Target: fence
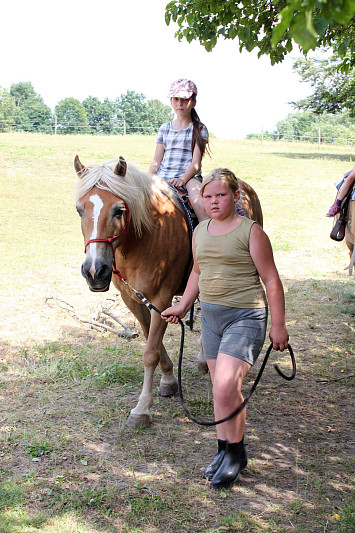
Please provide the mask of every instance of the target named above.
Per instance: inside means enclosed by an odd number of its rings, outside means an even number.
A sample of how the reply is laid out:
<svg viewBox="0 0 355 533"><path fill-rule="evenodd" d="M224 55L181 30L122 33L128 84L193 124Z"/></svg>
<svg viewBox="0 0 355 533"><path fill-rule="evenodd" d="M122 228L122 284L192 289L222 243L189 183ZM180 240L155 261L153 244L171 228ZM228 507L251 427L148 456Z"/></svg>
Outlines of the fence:
<svg viewBox="0 0 355 533"><path fill-rule="evenodd" d="M115 119L108 123L103 125L97 124L77 124L73 123L63 124L57 122L57 117L54 117L54 121L42 124L29 122L17 123L0 119L0 132L16 131L51 134L55 135L60 134L72 134L79 133L101 135L125 135L130 133L153 134L157 133L161 123L152 123L148 122L141 124L128 122L125 120Z"/></svg>
<svg viewBox="0 0 355 533"><path fill-rule="evenodd" d="M76 134L81 133L91 135L113 135L144 134L149 135L156 134L161 124L145 123L146 124L130 123L125 120L116 119L111 123L112 129L106 130L98 125L86 125L75 124L63 125L57 122L57 118L55 116L53 123L44 124L32 123L28 122L21 124L0 120L0 132L17 131L51 134L55 135L60 134ZM324 134L318 129L318 135L305 135L275 132L272 133L263 131L259 134L247 134L246 139L260 140L262 144L266 140L271 141L302 142L317 143L318 145L325 144L355 145L355 139L348 137L335 137L334 135Z"/></svg>
<svg viewBox="0 0 355 533"><path fill-rule="evenodd" d="M303 142L316 143L319 145L324 144L355 145L355 138L347 137L337 137L333 135L326 134L322 134L320 128L317 135L305 135L285 133L275 132L271 133L267 132L262 132L259 134L251 134L247 135L247 139L255 139L260 140L262 144L264 140L275 141Z"/></svg>

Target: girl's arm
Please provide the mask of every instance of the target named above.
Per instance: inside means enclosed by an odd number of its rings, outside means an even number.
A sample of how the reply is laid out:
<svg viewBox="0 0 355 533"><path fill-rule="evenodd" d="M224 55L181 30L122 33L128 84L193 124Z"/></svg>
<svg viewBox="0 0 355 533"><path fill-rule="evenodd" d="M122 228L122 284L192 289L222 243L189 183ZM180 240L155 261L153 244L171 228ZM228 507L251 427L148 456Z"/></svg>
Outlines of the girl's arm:
<svg viewBox="0 0 355 533"><path fill-rule="evenodd" d="M250 232L250 253L259 275L265 286L267 297L269 304L271 316L271 327L269 335L270 339L273 343L273 349L279 349L282 351L287 348L289 336L286 328L285 319L285 304L283 287L276 267L274 262L273 253L270 241L268 237L261 227L254 223Z"/></svg>
<svg viewBox="0 0 355 533"><path fill-rule="evenodd" d="M176 187L186 186L187 182L197 173L201 165L202 157L201 150L196 143L194 150L192 160L190 164L186 170L180 178L176 178L168 181Z"/></svg>
<svg viewBox="0 0 355 533"><path fill-rule="evenodd" d="M200 271L196 260L194 238L193 236L192 242L192 247L193 257L194 261L192 270L190 274L186 288L183 294L179 303L175 306L170 307L164 310L161 314L161 318L167 322L178 323L178 317L183 318L192 306L196 299L199 293L199 281Z"/></svg>
<svg viewBox="0 0 355 533"><path fill-rule="evenodd" d="M148 170L149 173L155 176L160 166L164 156L165 151L164 146L163 144L159 143L157 143L155 152L153 160Z"/></svg>

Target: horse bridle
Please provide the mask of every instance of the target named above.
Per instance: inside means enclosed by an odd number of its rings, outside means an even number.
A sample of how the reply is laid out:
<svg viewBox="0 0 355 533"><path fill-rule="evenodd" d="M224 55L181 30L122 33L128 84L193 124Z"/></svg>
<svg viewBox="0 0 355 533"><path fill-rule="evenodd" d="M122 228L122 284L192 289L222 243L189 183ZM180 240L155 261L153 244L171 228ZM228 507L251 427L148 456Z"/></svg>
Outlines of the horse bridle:
<svg viewBox="0 0 355 533"><path fill-rule="evenodd" d="M85 248L84 252L86 255L86 251L89 244L94 243L103 242L107 243L111 246L113 257L112 269L112 273L118 276L121 281L126 281L126 278L121 274L119 270L117 270L115 258L115 252L113 242L118 239L127 228L129 221L129 210L128 206L124 201L126 216L124 227L121 229L120 233L110 238L104 239L91 239L85 244Z"/></svg>

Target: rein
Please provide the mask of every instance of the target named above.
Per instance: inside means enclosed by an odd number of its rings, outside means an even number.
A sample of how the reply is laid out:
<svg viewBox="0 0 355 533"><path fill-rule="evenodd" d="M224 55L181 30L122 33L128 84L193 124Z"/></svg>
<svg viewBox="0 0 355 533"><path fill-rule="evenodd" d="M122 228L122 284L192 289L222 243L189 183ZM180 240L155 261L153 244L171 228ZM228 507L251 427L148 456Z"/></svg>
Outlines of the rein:
<svg viewBox="0 0 355 533"><path fill-rule="evenodd" d="M267 362L273 348L273 343L271 343L265 355L263 362L256 378L251 388L249 393L241 404L229 415L224 418L217 421L207 421L201 420L192 415L186 406L182 390L182 364L184 344L185 334L185 328L182 321L179 317L178 319L181 329L180 349L178 363L178 385L180 402L188 418L199 425L208 427L217 425L227 421L239 414L247 404L255 390L262 376ZM292 366L292 371L290 376L283 373L276 363L274 367L278 374L284 379L289 381L293 380L296 374L296 363L293 351L291 346L289 343L288 350L291 358ZM148 308L150 310L152 309L161 315L161 311L145 298L143 294L133 288L126 282L136 295Z"/></svg>
<svg viewBox="0 0 355 533"><path fill-rule="evenodd" d="M127 228L129 221L129 210L128 205L124 202L126 214L126 218L124 226L120 232L120 233L110 238L104 239L91 239L85 244L85 248L84 252L86 255L87 246L92 243L103 242L108 243L111 247L113 256L112 273L118 276L120 280L125 281L127 280L121 274L119 270L117 270L115 258L115 252L113 242L118 239L121 235Z"/></svg>

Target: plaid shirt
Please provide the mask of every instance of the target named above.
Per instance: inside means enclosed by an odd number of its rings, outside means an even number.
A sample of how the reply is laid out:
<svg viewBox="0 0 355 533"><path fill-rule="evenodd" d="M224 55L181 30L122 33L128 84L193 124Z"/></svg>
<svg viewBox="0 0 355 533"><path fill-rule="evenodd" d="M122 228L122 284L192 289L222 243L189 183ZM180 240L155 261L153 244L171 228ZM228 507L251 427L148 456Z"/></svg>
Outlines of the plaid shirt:
<svg viewBox="0 0 355 533"><path fill-rule="evenodd" d="M192 153L191 148L193 125L191 124L186 129L180 130L174 130L171 125L171 121L163 124L159 129L157 139L157 143L163 144L164 148L164 156L160 166L156 174L166 180L168 180L181 177L192 162ZM208 140L208 135L206 127L203 125L201 132L203 138ZM201 174L201 165L195 176L200 178Z"/></svg>

